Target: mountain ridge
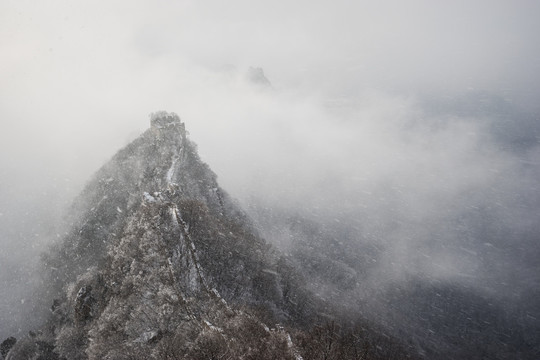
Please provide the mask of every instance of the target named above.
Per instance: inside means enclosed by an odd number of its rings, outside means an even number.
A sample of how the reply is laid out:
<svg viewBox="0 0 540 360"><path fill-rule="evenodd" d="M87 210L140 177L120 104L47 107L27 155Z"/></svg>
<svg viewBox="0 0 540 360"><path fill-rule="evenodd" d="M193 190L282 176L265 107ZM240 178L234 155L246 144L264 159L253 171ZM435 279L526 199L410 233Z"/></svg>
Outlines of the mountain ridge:
<svg viewBox="0 0 540 360"><path fill-rule="evenodd" d="M261 238L248 217L217 183L217 177L199 157L195 145L188 139L184 124L175 113L159 112L151 115L151 127L120 151L92 177L72 207L70 231L44 257L44 288L42 296L49 298L52 305L48 319L42 328L17 342L5 359L205 359L209 358L288 359L317 358L324 349L326 359L351 358L352 351L370 354L370 358L405 358L405 348L396 341L385 340L374 330L360 342L355 342L355 332L366 332L358 321L349 327L339 321L330 305L306 289L305 282L288 259ZM373 341L386 344L385 348L373 346Z"/></svg>

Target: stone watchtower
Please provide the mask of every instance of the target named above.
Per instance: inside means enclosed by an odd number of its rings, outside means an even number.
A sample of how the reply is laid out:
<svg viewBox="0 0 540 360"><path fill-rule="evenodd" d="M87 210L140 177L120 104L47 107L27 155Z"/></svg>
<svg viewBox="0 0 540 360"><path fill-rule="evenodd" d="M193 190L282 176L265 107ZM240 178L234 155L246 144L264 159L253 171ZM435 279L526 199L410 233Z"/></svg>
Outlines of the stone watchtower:
<svg viewBox="0 0 540 360"><path fill-rule="evenodd" d="M150 118L151 128L153 132L155 132L158 137L167 137L167 135L171 135L180 133L182 139L185 139L186 137L185 125L177 114L173 112L169 113L164 111L159 111L154 113L150 114Z"/></svg>

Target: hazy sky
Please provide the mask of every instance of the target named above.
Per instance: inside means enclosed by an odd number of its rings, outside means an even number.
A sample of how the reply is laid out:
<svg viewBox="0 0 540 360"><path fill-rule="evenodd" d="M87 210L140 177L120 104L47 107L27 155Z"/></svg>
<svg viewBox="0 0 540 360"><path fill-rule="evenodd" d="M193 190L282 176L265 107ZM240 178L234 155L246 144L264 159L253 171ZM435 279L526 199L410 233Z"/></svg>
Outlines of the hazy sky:
<svg viewBox="0 0 540 360"><path fill-rule="evenodd" d="M455 118L449 126L433 127L442 119L424 110L422 99L428 94L446 98L473 91L489 92L527 111L540 110L537 100L540 93L540 2L534 0L492 1L226 1L3 1L0 9L0 244L16 256L0 257L0 272L5 274L28 253L36 253L54 232L49 224L97 168L149 125L148 113L159 110L177 111L199 147L202 156L219 175L221 184L235 196L246 199L255 191L272 202L316 207L345 199L365 207L376 221L392 216L434 223L466 206L463 193L492 188L507 206L519 188L500 179L515 170L518 159L500 150L487 136L485 119ZM262 67L273 88L264 90L244 80L249 66ZM389 185L398 196L392 204L379 194ZM393 255L406 257L406 246L400 243ZM520 184L530 190L535 182L526 176ZM453 258L444 266L468 268ZM533 151L518 160L537 161ZM20 288L9 279L8 287ZM13 298L0 304L8 307Z"/></svg>
<svg viewBox="0 0 540 360"><path fill-rule="evenodd" d="M111 1L104 2L36 1L3 1L0 5L0 133L1 169L26 179L37 171L44 177L63 177L79 183L121 146L147 126L149 112L162 109L179 113L208 158L223 145L216 138L238 116L254 122L263 117L300 118L322 115L320 109L327 101L356 99L375 90L389 97L413 97L420 93L436 91L451 94L469 89L488 90L521 104L538 108L536 100L540 91L540 43L536 38L540 31L540 3L532 1L460 1L444 2L422 1L304 1L286 2L264 1ZM262 66L281 98L261 98L226 75L233 68L242 73L250 66ZM265 105L282 107L269 115Z"/></svg>

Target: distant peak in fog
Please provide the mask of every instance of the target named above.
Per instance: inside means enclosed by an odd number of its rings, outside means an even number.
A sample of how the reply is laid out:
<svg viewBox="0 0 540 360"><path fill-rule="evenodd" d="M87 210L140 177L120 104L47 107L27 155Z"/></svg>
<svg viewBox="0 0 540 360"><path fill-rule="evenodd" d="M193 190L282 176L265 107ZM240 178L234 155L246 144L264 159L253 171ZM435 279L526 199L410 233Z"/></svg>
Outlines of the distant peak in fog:
<svg viewBox="0 0 540 360"><path fill-rule="evenodd" d="M249 67L247 73L247 78L250 82L259 86L264 87L270 88L272 86L270 81L267 78L264 73L264 70L260 67Z"/></svg>

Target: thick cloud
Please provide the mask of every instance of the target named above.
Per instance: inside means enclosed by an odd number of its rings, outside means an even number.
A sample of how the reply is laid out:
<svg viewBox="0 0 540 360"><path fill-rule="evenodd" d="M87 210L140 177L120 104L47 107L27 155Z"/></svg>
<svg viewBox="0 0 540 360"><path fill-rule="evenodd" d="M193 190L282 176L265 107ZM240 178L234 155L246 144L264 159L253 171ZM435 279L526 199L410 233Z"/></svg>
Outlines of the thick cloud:
<svg viewBox="0 0 540 360"><path fill-rule="evenodd" d="M62 209L81 188L88 177L116 151L148 126L147 113L162 109L179 113L207 162L217 172L224 187L247 205L255 195L263 203L303 209L339 218L357 219L366 236L391 245L387 260L393 274L409 271L443 277L482 277L483 251L500 254L493 244L478 248L478 243L443 247L439 244L463 237L455 223L477 206L489 207L492 220L510 223L505 229L531 229L538 213L536 182L538 153L533 140L516 150L521 128L534 135L538 118L517 111L538 112L540 43L535 39L540 29L536 16L540 9L536 1L408 1L361 2L344 0L288 3L242 1L176 2L154 1L85 3L16 1L0 4L0 217L0 243L7 255L0 260L2 291L2 337L17 328L19 305L33 295L24 285L41 249L58 235L56 225ZM245 80L248 66L262 66L273 87L262 88ZM501 119L499 104L510 108ZM475 99L470 105L458 98ZM437 233L437 246L429 245Z"/></svg>

